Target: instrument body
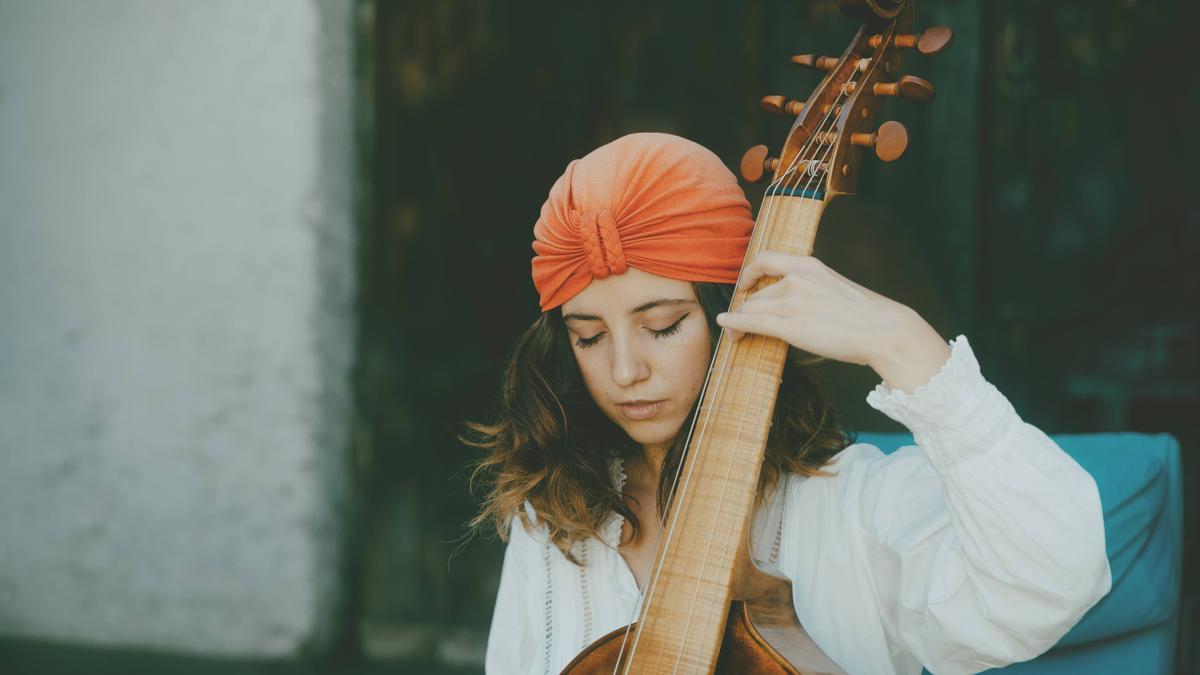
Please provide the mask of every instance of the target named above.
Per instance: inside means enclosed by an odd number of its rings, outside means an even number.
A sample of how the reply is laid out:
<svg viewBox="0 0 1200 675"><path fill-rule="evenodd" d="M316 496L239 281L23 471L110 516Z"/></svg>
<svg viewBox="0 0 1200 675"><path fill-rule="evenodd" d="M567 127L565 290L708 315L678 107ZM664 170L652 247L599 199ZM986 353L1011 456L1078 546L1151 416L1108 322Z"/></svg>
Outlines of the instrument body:
<svg viewBox="0 0 1200 675"><path fill-rule="evenodd" d="M791 581L773 571L761 568L751 559L749 535L769 430L789 345L779 339L749 334L734 342L724 330L717 345L674 488L638 618L596 641L569 664L562 673L843 673L807 634L793 610ZM745 263L764 250L810 256L824 206L836 195L853 193L864 148L874 148L876 156L889 161L902 154L908 135L893 121L869 133L886 95L925 101L932 99L932 85L919 78L899 76L900 53L908 47L935 54L949 44L949 29L932 29L923 36L910 35L915 0L842 0L843 11L865 21L840 58L797 55L795 63L829 71L804 103L779 96L765 97L762 106L773 111L797 115L778 158L770 158L762 146L749 150L741 163L743 176L751 180L770 174L772 179L758 213ZM767 278L753 288L736 291L730 306L734 310L756 291L778 280Z"/></svg>
<svg viewBox="0 0 1200 675"><path fill-rule="evenodd" d="M751 610L745 602L738 600L732 602L728 615L721 648L713 672L717 675L744 675L748 673L759 675L799 675L803 673L839 673L843 672L809 640L796 619L789 599L785 609L781 606L778 615L782 621L793 623L797 639L781 634L774 641L767 639L750 617ZM562 671L579 674L610 674L619 671L623 640L628 628L623 627L610 632L591 644Z"/></svg>

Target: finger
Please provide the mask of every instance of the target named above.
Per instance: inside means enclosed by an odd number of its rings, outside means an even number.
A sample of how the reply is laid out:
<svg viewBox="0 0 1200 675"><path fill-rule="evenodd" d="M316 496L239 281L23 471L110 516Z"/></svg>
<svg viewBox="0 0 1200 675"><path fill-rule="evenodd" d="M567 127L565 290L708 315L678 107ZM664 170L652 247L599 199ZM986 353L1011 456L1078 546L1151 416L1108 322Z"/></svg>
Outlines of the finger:
<svg viewBox="0 0 1200 675"><path fill-rule="evenodd" d="M717 315L717 323L733 333L739 333L735 339L739 339L743 333L751 333L781 338L781 324L780 317L763 313L748 314L727 312Z"/></svg>
<svg viewBox="0 0 1200 675"><path fill-rule="evenodd" d="M781 277L790 272L799 272L811 264L814 259L810 256L804 256L774 251L761 251L743 270L736 289L752 288L762 276L774 276Z"/></svg>
<svg viewBox="0 0 1200 675"><path fill-rule="evenodd" d="M739 307L752 300L759 300L784 297L797 291L795 284L788 282L798 280L794 275L785 275L776 282L760 288L749 295L747 295L745 300Z"/></svg>
<svg viewBox="0 0 1200 675"><path fill-rule="evenodd" d="M754 259L742 270L736 289L751 289L764 276L782 276L785 263L777 259L777 253L772 251L763 251L755 255Z"/></svg>
<svg viewBox="0 0 1200 675"><path fill-rule="evenodd" d="M731 327L731 323L728 318L728 313L721 313L717 315L716 320L719 325L723 326L724 331L729 335L732 341L737 342L743 337L744 332Z"/></svg>
<svg viewBox="0 0 1200 675"><path fill-rule="evenodd" d="M770 296L765 295L769 289L764 289L739 305L732 313L739 314L767 314L781 318L785 318L797 312L798 308L791 302L792 298L778 293ZM774 284L771 288L778 285Z"/></svg>

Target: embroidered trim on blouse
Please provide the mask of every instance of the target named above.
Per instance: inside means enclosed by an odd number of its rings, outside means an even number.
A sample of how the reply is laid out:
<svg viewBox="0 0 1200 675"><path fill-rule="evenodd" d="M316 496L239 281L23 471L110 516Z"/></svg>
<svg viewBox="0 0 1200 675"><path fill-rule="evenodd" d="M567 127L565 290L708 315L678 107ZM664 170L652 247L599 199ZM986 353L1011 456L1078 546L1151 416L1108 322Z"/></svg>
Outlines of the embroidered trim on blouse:
<svg viewBox="0 0 1200 675"><path fill-rule="evenodd" d="M581 542L580 563L579 570L582 601L584 615L582 644L580 648L585 648L591 643L592 627L593 622L589 588L588 583L588 556L589 548L587 539Z"/></svg>
<svg viewBox="0 0 1200 675"><path fill-rule="evenodd" d="M617 490L622 491L627 481L627 476L624 465L623 458L615 455L613 465L613 482Z"/></svg>
<svg viewBox="0 0 1200 675"><path fill-rule="evenodd" d="M625 518L615 511L612 512L603 532L605 543L615 549L620 547L620 534ZM610 464L611 482L618 493L622 492L627 481L627 475L625 471L623 459L618 455L614 455Z"/></svg>
<svg viewBox="0 0 1200 675"><path fill-rule="evenodd" d="M768 562L773 565L777 565L779 560L783 527L783 518L781 514L770 551Z"/></svg>
<svg viewBox="0 0 1200 675"><path fill-rule="evenodd" d="M553 577L551 563L551 542L547 539L543 547L543 559L546 583L544 589L544 602L545 618L544 641L544 674L551 675L552 620Z"/></svg>

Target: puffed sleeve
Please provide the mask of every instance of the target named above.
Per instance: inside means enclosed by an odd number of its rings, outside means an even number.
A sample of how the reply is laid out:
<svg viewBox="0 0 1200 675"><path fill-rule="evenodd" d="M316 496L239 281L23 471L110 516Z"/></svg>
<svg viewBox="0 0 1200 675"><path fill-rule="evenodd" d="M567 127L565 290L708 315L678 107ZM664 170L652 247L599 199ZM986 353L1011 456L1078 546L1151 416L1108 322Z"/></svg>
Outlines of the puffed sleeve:
<svg viewBox="0 0 1200 675"><path fill-rule="evenodd" d="M890 640L899 643L934 673L971 673L1033 658L1053 646L1111 587L1100 500L1094 479L1041 430L1021 420L1007 399L985 379L964 335L950 342L951 355L938 374L912 394L878 385L867 397L867 403L912 430L916 444L867 465L853 492L867 541L877 604Z"/></svg>
<svg viewBox="0 0 1200 675"><path fill-rule="evenodd" d="M528 596L531 558L529 553L533 540L519 519L514 518L511 526L509 540L505 550L499 587L486 647L485 668L486 675L523 675L531 671L534 653L534 647L530 624L525 607L525 601Z"/></svg>

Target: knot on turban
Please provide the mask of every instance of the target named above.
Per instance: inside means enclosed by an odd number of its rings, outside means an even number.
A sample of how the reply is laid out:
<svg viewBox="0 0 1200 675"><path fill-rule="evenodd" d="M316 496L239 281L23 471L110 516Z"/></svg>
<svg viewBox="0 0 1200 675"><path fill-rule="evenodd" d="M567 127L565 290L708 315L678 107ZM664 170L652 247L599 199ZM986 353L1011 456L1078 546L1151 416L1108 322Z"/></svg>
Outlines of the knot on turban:
<svg viewBox="0 0 1200 675"><path fill-rule="evenodd" d="M749 204L736 179L715 154L691 140L665 133L633 133L617 139L568 164L563 175L556 180L534 226L532 274L543 312L559 306L585 288L594 279L624 273L631 266L661 276L689 281L732 283L737 279L753 227Z"/></svg>
<svg viewBox="0 0 1200 675"><path fill-rule="evenodd" d="M596 278L603 278L612 274L622 274L628 267L615 221L608 210L587 213L581 216L579 211L571 210L571 218L573 225L579 229L582 245L587 257L592 275Z"/></svg>

